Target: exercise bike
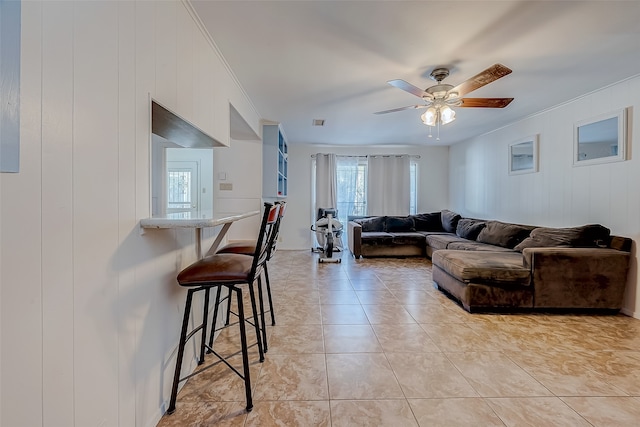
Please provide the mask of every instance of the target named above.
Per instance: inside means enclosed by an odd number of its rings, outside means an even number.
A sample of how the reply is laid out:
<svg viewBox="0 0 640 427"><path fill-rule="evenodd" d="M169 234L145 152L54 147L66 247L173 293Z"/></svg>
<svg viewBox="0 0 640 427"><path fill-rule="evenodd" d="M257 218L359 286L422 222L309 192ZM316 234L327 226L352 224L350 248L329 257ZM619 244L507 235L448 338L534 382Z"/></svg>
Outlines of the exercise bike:
<svg viewBox="0 0 640 427"><path fill-rule="evenodd" d="M313 252L323 253L319 260L320 263L330 262L341 263L341 258L333 258L333 253L342 251L342 242L341 238L342 230L342 224L333 216L338 214L336 209L331 209L321 208L318 212L318 219L315 224L311 226L311 230L316 233L316 238L320 246L312 249Z"/></svg>

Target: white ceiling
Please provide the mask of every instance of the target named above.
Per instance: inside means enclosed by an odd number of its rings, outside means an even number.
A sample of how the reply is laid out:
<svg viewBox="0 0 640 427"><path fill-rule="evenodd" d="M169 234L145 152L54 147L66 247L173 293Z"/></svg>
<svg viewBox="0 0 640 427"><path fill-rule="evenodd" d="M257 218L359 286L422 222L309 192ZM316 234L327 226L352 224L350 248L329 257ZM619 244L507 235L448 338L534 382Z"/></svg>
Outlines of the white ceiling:
<svg viewBox="0 0 640 427"><path fill-rule="evenodd" d="M640 73L640 1L338 1L334 0L298 1L190 0L263 119L281 123L290 143L312 143L337 145L452 144L503 126L535 113ZM373 115L377 111L421 103L420 99L387 84L390 79L403 79L423 89L436 83L427 77L435 67L451 67L451 74L444 82L454 86L496 63L501 63L512 69L513 73L471 93L467 97L514 97L514 101L504 109L457 108L456 121L441 128L439 143L427 137L429 129L418 119L423 110L409 110L383 115ZM312 119L326 119L325 127L312 127Z"/></svg>

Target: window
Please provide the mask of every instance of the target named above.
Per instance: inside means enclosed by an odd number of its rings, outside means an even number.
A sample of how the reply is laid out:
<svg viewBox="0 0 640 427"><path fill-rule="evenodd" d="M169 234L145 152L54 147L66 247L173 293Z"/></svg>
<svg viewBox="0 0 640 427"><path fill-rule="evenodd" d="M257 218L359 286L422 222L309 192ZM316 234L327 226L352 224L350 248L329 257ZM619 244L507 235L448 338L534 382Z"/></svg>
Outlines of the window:
<svg viewBox="0 0 640 427"><path fill-rule="evenodd" d="M336 162L337 176L337 208L340 222L346 224L348 220L348 216L366 216L367 173L367 161L366 157L338 157Z"/></svg>
<svg viewBox="0 0 640 427"><path fill-rule="evenodd" d="M368 161L366 156L337 156L336 162L337 198L338 220L346 227L349 216L363 216L367 215L367 193ZM416 214L418 207L418 163L413 158L410 163L410 209L409 214ZM312 191L315 192L315 160L312 169ZM312 200L315 200L315 193L312 193ZM314 209L313 217L314 222L316 213Z"/></svg>

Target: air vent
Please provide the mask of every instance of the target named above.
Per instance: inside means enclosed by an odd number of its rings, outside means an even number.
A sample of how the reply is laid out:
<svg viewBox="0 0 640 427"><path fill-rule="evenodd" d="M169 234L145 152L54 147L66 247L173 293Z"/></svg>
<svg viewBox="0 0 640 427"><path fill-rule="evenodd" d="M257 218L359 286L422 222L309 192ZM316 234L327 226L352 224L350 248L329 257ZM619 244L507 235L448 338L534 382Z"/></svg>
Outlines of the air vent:
<svg viewBox="0 0 640 427"><path fill-rule="evenodd" d="M325 120L323 119L314 119L312 125L315 126L324 126L325 122Z"/></svg>

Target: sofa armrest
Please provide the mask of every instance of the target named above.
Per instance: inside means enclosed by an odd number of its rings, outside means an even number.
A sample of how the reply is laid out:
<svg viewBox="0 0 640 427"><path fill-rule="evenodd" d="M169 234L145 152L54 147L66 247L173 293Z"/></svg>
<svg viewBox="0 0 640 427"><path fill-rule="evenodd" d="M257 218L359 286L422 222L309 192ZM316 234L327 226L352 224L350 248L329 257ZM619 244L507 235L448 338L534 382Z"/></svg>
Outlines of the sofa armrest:
<svg viewBox="0 0 640 427"><path fill-rule="evenodd" d="M348 222L348 242L349 248L355 258L360 258L361 254L361 250L362 244L361 240L362 228L360 224L353 221Z"/></svg>
<svg viewBox="0 0 640 427"><path fill-rule="evenodd" d="M534 303L537 308L585 308L620 309L622 305L629 267L630 259L629 253L612 249L600 248L573 248L556 247L552 248L528 248L523 250L523 258L524 266L530 268L534 287Z"/></svg>

